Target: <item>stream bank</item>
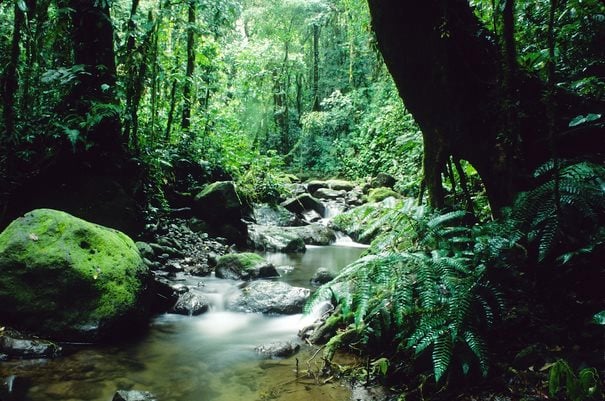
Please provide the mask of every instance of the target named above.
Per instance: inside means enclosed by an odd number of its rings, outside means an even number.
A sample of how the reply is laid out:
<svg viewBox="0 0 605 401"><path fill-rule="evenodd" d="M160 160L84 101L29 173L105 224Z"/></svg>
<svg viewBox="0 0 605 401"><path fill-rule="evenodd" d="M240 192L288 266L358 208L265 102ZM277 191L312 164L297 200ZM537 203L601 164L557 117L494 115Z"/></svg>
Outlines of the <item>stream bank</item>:
<svg viewBox="0 0 605 401"><path fill-rule="evenodd" d="M311 280L319 270L332 276L345 266L358 258L363 249L343 235L332 245L305 245L304 252L282 253L266 249L257 251L267 262L275 266L280 277L250 282L240 280L216 278L213 271L222 256L236 251L225 239L208 237L204 232L205 224L194 218L172 218L159 222L154 228L152 241L137 244L146 263L154 273L158 303L154 306L159 311L169 309L177 313L160 314L152 320L148 332L144 337L120 344L72 349L68 346L62 357L55 359L12 360L0 363L0 399L7 401L77 400L108 401L117 390L149 391L160 400L189 400L276 399L301 400L320 399L347 400L351 398L351 389L342 383L305 374L319 371L320 358L297 338L298 330L310 322L300 315L302 303L289 315L260 313L268 310L235 307L233 301L249 290L255 282L303 289L308 294L313 287ZM323 217L335 215L333 198L320 217L303 209L298 215L300 227L315 225L325 227L328 221ZM302 345L301 353L277 359L263 351L281 343L294 344L294 351ZM271 288L263 297L271 298ZM184 308L176 308L180 300ZM326 243L333 241L335 234Z"/></svg>

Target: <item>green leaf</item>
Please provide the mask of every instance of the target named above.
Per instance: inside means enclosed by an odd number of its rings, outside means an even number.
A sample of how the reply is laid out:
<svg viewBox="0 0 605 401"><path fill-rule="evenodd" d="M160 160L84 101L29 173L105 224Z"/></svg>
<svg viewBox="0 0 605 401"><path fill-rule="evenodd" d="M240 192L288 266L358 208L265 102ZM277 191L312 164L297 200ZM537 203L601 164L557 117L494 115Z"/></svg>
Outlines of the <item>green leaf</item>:
<svg viewBox="0 0 605 401"><path fill-rule="evenodd" d="M18 0L17 3L18 8L23 12L25 13L27 10L27 6L24 0Z"/></svg>
<svg viewBox="0 0 605 401"><path fill-rule="evenodd" d="M64 132L67 136L71 144L74 145L77 141L79 137L80 133L80 131L76 129L71 129L66 127L65 129L64 127Z"/></svg>
<svg viewBox="0 0 605 401"><path fill-rule="evenodd" d="M597 120L601 118L601 114L598 114L590 113L585 116L583 115L579 115L572 119L569 123L569 127L574 127Z"/></svg>
<svg viewBox="0 0 605 401"><path fill-rule="evenodd" d="M603 310L594 315L592 320L593 322L594 323L598 325L605 325L605 310Z"/></svg>

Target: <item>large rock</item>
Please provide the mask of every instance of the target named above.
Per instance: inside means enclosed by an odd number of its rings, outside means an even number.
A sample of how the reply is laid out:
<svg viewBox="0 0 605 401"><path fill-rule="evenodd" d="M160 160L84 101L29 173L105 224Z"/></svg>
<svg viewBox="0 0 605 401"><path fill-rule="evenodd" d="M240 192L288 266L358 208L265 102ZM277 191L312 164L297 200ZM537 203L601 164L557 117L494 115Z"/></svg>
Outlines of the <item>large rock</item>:
<svg viewBox="0 0 605 401"><path fill-rule="evenodd" d="M369 191L368 196L368 202L380 202L390 197L399 198L401 197L401 195L389 188L383 187L373 188Z"/></svg>
<svg viewBox="0 0 605 401"><path fill-rule="evenodd" d="M374 188L386 187L387 188L392 188L394 187L396 183L396 179L392 176L388 174L384 173L378 173L376 177L373 178L371 182L371 186Z"/></svg>
<svg viewBox="0 0 605 401"><path fill-rule="evenodd" d="M61 351L61 347L52 342L45 340L33 338L13 330L7 329L0 332L0 354L4 354L9 357L22 358L52 358L58 356Z"/></svg>
<svg viewBox="0 0 605 401"><path fill-rule="evenodd" d="M90 223L63 212L49 209L37 209L12 222L0 236L0 312L3 322L37 333L43 337L66 340L90 341L114 334L124 325L136 322L135 316L139 317L140 296L145 287L148 273L133 241L121 232Z"/></svg>
<svg viewBox="0 0 605 401"><path fill-rule="evenodd" d="M190 316L195 316L207 312L209 308L210 302L208 298L202 294L198 293L194 290L190 290L180 295L178 300L174 306L173 310L176 314L180 314Z"/></svg>
<svg viewBox="0 0 605 401"><path fill-rule="evenodd" d="M235 185L232 181L220 181L208 185L195 197L194 210L197 216L209 223L211 232L216 235L222 236L232 243L244 245L247 237L247 229L246 224L241 220L250 214L250 208L244 198L238 194Z"/></svg>
<svg viewBox="0 0 605 401"><path fill-rule="evenodd" d="M336 239L335 233L332 229L322 225L314 223L306 226L290 227L279 227L269 226L251 225L249 238L252 245L255 249L285 252L296 252L305 250L305 244L310 245L328 245Z"/></svg>
<svg viewBox="0 0 605 401"><path fill-rule="evenodd" d="M218 258L215 273L217 278L231 279L238 280L240 279L247 280L259 278L276 277L280 275L273 265L267 262L260 255L252 253L236 253L222 256Z"/></svg>
<svg viewBox="0 0 605 401"><path fill-rule="evenodd" d="M253 212L254 221L260 225L283 226L296 226L301 224L301 223L297 216L282 206L278 205L258 204L259 205L254 205Z"/></svg>
<svg viewBox="0 0 605 401"><path fill-rule="evenodd" d="M255 347L255 351L260 355L265 358L286 358L291 356L297 353L300 349L300 344L294 343L290 341L278 341L273 343L263 344Z"/></svg>
<svg viewBox="0 0 605 401"><path fill-rule="evenodd" d="M260 312L265 313L290 314L301 313L304 305L309 297L310 293L308 289L298 287L294 287L282 282L260 280L250 282L240 293L227 301L227 309L232 311L256 313Z"/></svg>
<svg viewBox="0 0 605 401"><path fill-rule="evenodd" d="M249 238L250 246L257 250L290 253L305 252L306 248L304 240L296 233L288 231L286 227L280 227L256 225L249 225Z"/></svg>
<svg viewBox="0 0 605 401"><path fill-rule="evenodd" d="M339 190L349 191L355 188L356 184L352 182L348 181L335 179L323 181L314 180L316 181L311 181L307 184L308 192L311 193L315 193L318 189L323 188L328 188L334 190L341 191Z"/></svg>
<svg viewBox="0 0 605 401"><path fill-rule="evenodd" d="M289 199L281 203L281 206L294 213L299 214L306 210L314 210L322 216L324 215L325 211L325 207L320 201L309 194L303 194L293 198Z"/></svg>
<svg viewBox="0 0 605 401"><path fill-rule="evenodd" d="M315 198L324 199L337 199L345 197L346 193L346 191L342 190L336 190L328 188L320 188L314 192L313 195Z"/></svg>

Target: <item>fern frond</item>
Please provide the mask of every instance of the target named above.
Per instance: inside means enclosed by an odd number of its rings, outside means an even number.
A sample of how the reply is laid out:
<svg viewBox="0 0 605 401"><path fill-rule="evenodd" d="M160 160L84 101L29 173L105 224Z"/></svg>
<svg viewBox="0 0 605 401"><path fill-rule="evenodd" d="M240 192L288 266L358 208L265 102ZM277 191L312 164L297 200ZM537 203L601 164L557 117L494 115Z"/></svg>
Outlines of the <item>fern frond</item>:
<svg viewBox="0 0 605 401"><path fill-rule="evenodd" d="M487 376L489 368L488 362L487 352L487 348L484 342L481 337L477 335L474 331L468 330L463 333L464 341L472 352L477 358L481 372L484 377Z"/></svg>
<svg viewBox="0 0 605 401"><path fill-rule="evenodd" d="M445 330L435 341L432 356L434 373L435 375L435 381L438 382L449 367L453 351L453 342L451 333Z"/></svg>

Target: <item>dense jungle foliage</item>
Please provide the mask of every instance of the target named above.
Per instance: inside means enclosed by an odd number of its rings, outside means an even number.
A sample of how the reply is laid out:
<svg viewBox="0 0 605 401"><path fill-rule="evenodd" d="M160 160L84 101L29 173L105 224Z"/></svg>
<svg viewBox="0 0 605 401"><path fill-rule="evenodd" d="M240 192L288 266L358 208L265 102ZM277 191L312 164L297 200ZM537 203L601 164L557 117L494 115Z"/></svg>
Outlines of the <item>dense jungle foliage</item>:
<svg viewBox="0 0 605 401"><path fill-rule="evenodd" d="M605 3L601 0L470 0L413 2L369 0L157 0L17 0L0 2L0 82L2 118L0 122L0 228L30 205L43 206L61 186L52 179L110 175L121 182L148 219L178 206L181 194L194 192L203 183L232 177L248 201L276 203L286 197L289 183L310 178L343 178L363 182L383 172L395 177L398 200L338 216L335 225L355 224L372 243L365 256L316 291L308 308L329 300L336 310L323 324L322 336L327 370L347 370L330 361L338 349L361 354L368 362L350 375L398 387L402 399L447 398L462 385L508 389L516 399L602 399L605 261L605 45ZM438 41L452 41L440 47L416 38L415 47L402 40L394 45L384 35L407 35L397 29L419 29L428 21L441 21L428 27ZM461 71L490 88L478 94L475 86L453 85ZM405 16L418 21L394 26L385 15ZM482 39L475 52L466 46L465 35ZM413 74L421 70L431 74L430 82ZM87 201L80 198L60 201L69 204ZM392 46L408 46L403 53Z"/></svg>

